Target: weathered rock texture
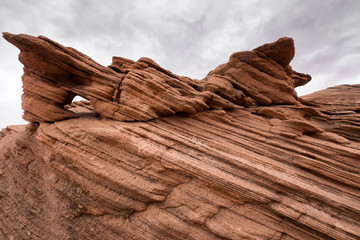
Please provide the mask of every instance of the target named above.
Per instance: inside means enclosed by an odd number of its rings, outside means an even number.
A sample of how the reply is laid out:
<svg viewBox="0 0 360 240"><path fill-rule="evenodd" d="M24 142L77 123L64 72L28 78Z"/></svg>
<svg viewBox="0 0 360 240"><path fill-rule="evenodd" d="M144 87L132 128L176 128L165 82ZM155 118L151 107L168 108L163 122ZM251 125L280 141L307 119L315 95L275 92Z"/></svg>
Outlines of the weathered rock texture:
<svg viewBox="0 0 360 240"><path fill-rule="evenodd" d="M47 39L7 34L7 38L22 49L20 59L25 64L24 87L24 98L25 119L38 123L9 127L0 131L0 239L360 239L360 84L335 87L297 99L294 87L307 82L311 77L292 71L288 64L295 53L292 40L284 38L251 51L232 54L228 63L220 66L199 82L175 75L161 68L147 58L136 62L115 57L111 69L98 65L88 58L72 49L65 48ZM74 95L85 96L89 101L76 102L66 106Z"/></svg>
<svg viewBox="0 0 360 240"><path fill-rule="evenodd" d="M294 44L291 38L282 38L273 43L264 45L251 51L234 53L226 64L221 65L209 73L202 81L195 81L186 77L178 76L162 68L150 58L142 58L135 62L126 58L114 57L112 65L108 67L101 66L85 55L71 48L65 47L43 36L35 37L21 34L15 35L4 33L4 38L22 50L18 58L24 65L22 106L24 110L24 119L31 122L47 122L76 117L76 114L63 107L71 102L75 96L79 95L89 100L93 108L103 117L123 121L144 121L181 112L188 113L194 113L209 109L233 109L239 105L244 106L280 104L295 104L298 100L294 87L305 84L311 79L309 75L301 74L292 70L289 64L294 56Z"/></svg>

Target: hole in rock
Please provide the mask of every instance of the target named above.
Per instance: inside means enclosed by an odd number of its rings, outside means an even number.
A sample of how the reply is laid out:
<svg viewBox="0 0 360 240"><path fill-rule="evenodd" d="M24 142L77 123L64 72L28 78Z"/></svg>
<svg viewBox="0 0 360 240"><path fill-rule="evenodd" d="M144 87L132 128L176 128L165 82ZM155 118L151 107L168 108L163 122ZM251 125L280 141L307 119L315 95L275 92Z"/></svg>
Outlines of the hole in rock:
<svg viewBox="0 0 360 240"><path fill-rule="evenodd" d="M79 101L89 101L84 98L80 96L75 96L72 102Z"/></svg>
<svg viewBox="0 0 360 240"><path fill-rule="evenodd" d="M78 114L79 116L84 115L98 115L94 110L90 104L90 102L86 99L78 95L73 98L72 102L64 106L65 109L69 110Z"/></svg>

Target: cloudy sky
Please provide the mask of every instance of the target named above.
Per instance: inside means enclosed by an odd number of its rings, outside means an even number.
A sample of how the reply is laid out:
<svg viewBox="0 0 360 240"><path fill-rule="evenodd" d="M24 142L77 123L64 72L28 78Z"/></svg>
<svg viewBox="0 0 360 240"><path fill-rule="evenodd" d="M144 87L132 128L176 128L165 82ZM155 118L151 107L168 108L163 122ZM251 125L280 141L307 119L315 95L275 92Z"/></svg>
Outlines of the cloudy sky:
<svg viewBox="0 0 360 240"><path fill-rule="evenodd" d="M0 32L23 33L34 35L44 35L64 45L73 47L88 55L104 66L110 65L112 56L120 56L136 60L143 56L151 57L162 66L177 74L202 79L210 70L227 61L231 53L244 50L250 50L265 43L274 41L283 36L293 37L295 41L296 55L291 64L296 71L312 74L313 80L304 87L296 88L299 96L328 87L345 83L360 83L360 0L354 0L143 0L50 0L0 0ZM22 66L18 61L18 49L0 38L0 129L8 125L23 124L21 105L21 85Z"/></svg>

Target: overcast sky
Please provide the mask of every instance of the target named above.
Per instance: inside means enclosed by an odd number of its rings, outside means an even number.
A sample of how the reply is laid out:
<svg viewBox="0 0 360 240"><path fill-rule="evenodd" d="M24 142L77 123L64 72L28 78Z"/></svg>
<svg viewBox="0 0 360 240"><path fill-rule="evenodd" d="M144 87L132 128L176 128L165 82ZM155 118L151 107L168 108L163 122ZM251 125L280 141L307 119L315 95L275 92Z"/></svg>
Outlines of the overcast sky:
<svg viewBox="0 0 360 240"><path fill-rule="evenodd" d="M296 88L299 96L332 86L345 83L360 83L360 0L204 0L58 0L0 0L0 32L23 33L37 36L44 35L64 45L73 47L86 54L104 66L110 65L112 56L120 56L136 60L144 56L152 58L163 67L177 74L199 79L203 78L210 70L227 61L231 53L244 50L250 50L265 43L274 41L283 36L293 37L295 41L296 53L291 65L297 71L310 74L314 78L305 87ZM21 106L22 82L21 84L22 66L18 60L18 49L0 38L0 129L8 125L23 124Z"/></svg>

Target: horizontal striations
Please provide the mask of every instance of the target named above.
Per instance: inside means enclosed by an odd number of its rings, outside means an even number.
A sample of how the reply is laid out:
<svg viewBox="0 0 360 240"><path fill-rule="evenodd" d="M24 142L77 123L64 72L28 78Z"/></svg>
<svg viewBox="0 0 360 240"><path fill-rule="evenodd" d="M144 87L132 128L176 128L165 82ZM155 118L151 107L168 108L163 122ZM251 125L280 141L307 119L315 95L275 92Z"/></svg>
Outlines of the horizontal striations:
<svg viewBox="0 0 360 240"><path fill-rule="evenodd" d="M299 102L294 88L310 81L311 76L293 71L290 64L295 52L294 41L290 38L282 38L272 43L263 45L251 51L237 52L231 55L228 62L219 66L211 72L202 80L195 80L175 74L159 66L156 62L149 58L141 58L136 61L120 57L113 57L113 63L108 67L102 66L87 56L70 47L66 47L43 36L35 37L23 34L16 34L4 33L4 38L20 49L19 61L24 65L23 85L24 93L22 101L24 112L23 118L30 122L51 122L78 117L78 114L70 111L63 107L72 102L74 97L78 95L88 100L95 111L103 117L121 121L145 121L179 113L191 114L211 109L232 109L260 105L273 105L280 104L295 105Z"/></svg>
<svg viewBox="0 0 360 240"><path fill-rule="evenodd" d="M25 117L31 123L26 126L9 126L0 132L0 239L259 239L360 239L360 138L359 85L343 85L298 98L294 89L310 80L310 76L293 71L289 64L294 55L293 41L287 37L247 52L234 53L226 63L218 67L201 80L194 80L173 74L146 57L136 61L114 56L112 66L102 67L83 54L42 37L36 38L25 35L5 34L5 38L22 49L22 60L25 66L23 105ZM89 100L70 103L76 94ZM38 60L39 68L32 66Z"/></svg>
<svg viewBox="0 0 360 240"><path fill-rule="evenodd" d="M80 118L36 126L22 133L32 139L30 146L23 142L24 154L34 148L42 151L32 151L33 157L43 164L45 171L58 181L63 182L61 187L52 185L52 179L46 189L54 188L62 197L57 200L68 202L58 213L68 217L62 220L91 225L67 231L61 227L59 231L67 236L90 237L98 236L95 231L109 231L106 236L142 239L239 239L243 238L258 239L274 238L279 239L357 239L360 228L358 223L360 210L359 173L360 148L358 143L344 137L347 141L334 141L336 133L324 134L332 120L314 110L289 106L274 106L227 111L219 110L206 111L189 116L176 115L147 122L130 123L99 119L86 102L80 102L68 107L74 111L82 110L90 114L80 114ZM18 205L13 209L39 209L31 211L36 220L28 222L35 234L40 231L41 219L47 217L45 208L38 205L38 201L54 201L54 193L38 187L39 182L29 182L25 177L28 173L21 173L6 160L6 174L12 173L12 178L5 177L9 183L15 178L20 181L28 194L18 197L19 204L28 201L27 205ZM19 150L11 150L14 144L9 144L6 159L16 159L15 163L25 169L28 163L19 156ZM16 229L20 227L11 223L23 215L19 214L7 219L5 227ZM1 199L4 207L9 206L12 195ZM13 134L2 139L22 137ZM13 185L9 188L21 188ZM53 237L58 235L47 233ZM32 168L35 174L37 168Z"/></svg>

